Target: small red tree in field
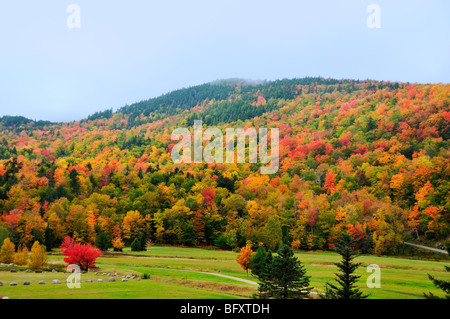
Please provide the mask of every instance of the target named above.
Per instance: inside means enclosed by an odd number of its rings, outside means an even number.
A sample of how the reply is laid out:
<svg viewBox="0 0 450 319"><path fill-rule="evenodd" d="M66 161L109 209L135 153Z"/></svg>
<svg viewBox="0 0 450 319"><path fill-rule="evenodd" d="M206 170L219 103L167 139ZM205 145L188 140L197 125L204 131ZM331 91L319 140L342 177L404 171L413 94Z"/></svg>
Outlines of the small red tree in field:
<svg viewBox="0 0 450 319"><path fill-rule="evenodd" d="M95 267L96 263L96 259L102 255L102 253L99 249L95 247L90 244L85 245L78 243L75 244L73 239L67 236L61 246L61 252L65 255L64 262L71 264L77 264L81 269L86 271L90 268Z"/></svg>

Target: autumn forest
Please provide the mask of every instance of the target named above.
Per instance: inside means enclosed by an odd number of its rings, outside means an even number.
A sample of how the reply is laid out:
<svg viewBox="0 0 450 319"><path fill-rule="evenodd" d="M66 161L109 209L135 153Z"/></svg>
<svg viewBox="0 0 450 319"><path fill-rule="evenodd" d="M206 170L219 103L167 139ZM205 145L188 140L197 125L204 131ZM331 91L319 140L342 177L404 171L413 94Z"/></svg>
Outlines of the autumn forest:
<svg viewBox="0 0 450 319"><path fill-rule="evenodd" d="M239 80L223 80L183 89L118 109L94 113L84 120L67 123L54 123L9 116L0 117L0 231L17 246L31 247L36 240L48 248L59 247L68 235L76 242L98 244L119 250L135 242L190 246L213 246L223 249L235 249L248 245L263 245L275 252L284 242L296 250L331 250L342 233L351 234L362 254L397 255L404 241L417 241L434 244L445 243L450 232L450 85L304 78L254 83ZM172 131L179 127L192 128L193 120L202 120L204 127L231 128L280 128L279 171L273 175L261 175L259 163L231 164L174 164L169 153L176 142L170 139Z"/></svg>

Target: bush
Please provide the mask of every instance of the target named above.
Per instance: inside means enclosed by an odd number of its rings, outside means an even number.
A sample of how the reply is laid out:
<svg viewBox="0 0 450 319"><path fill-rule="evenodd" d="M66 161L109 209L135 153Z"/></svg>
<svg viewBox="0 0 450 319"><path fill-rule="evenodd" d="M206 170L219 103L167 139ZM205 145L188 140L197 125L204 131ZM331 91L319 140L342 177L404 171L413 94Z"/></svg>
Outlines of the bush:
<svg viewBox="0 0 450 319"><path fill-rule="evenodd" d="M64 262L71 264L77 264L82 270L86 271L90 268L95 267L97 258L102 256L102 252L97 248L90 244L84 245L79 243L75 244L73 239L67 236L61 246L61 252L65 255Z"/></svg>

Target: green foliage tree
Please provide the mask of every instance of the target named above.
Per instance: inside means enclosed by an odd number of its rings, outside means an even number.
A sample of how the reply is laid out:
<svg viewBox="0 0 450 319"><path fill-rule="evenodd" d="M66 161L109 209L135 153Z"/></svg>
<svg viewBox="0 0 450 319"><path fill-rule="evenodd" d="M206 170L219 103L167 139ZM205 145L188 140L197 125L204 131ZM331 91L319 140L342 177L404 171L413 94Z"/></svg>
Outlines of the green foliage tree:
<svg viewBox="0 0 450 319"><path fill-rule="evenodd" d="M57 239L54 230L47 226L45 230L44 239L44 244L48 253L49 252L53 249L52 248L56 246L56 241Z"/></svg>
<svg viewBox="0 0 450 319"><path fill-rule="evenodd" d="M137 238L135 238L131 244L131 251L142 251L141 241Z"/></svg>
<svg viewBox="0 0 450 319"><path fill-rule="evenodd" d="M354 248L355 246L355 242L349 234L343 233L335 247L335 251L342 256L341 262L335 264L340 269L340 273L336 273L336 280L339 286L333 285L335 284L326 283L326 291L323 297L329 299L364 299L369 296L363 294L356 286L356 283L361 276L354 275L355 270L362 264L353 262L353 259L358 255Z"/></svg>
<svg viewBox="0 0 450 319"><path fill-rule="evenodd" d="M259 246L254 255L250 263L250 267L251 273L255 276L259 277L262 273L266 265L271 263L272 261L272 254L263 246Z"/></svg>
<svg viewBox="0 0 450 319"><path fill-rule="evenodd" d="M306 275L306 270L288 245L282 245L279 249L277 255L259 271L258 277L260 281L258 292L255 297L263 299L273 298L276 299L299 299L308 298L310 293L311 287L309 287L311 277Z"/></svg>
<svg viewBox="0 0 450 319"><path fill-rule="evenodd" d="M2 246L5 239L9 237L9 233L7 229L4 227L0 227L0 247Z"/></svg>
<svg viewBox="0 0 450 319"><path fill-rule="evenodd" d="M106 251L110 248L112 247L111 239L109 237L106 233L102 232L96 238L95 246L101 250L102 251Z"/></svg>

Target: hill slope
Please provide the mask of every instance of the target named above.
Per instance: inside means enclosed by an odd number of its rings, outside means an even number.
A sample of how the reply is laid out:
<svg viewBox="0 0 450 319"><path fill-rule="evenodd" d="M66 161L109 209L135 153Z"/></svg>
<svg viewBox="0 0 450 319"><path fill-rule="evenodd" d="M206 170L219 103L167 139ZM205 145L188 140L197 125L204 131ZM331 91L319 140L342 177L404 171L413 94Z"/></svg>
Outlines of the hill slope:
<svg viewBox="0 0 450 319"><path fill-rule="evenodd" d="M127 244L143 236L158 243L192 245L215 245L222 248L242 246L249 240L256 244L262 242L273 250L284 240L301 249L329 249L342 232L350 232L364 252L394 254L405 237L441 241L449 234L449 189L450 85L426 85L382 82L308 78L256 83L220 81L172 92L160 97L123 107L116 112L99 112L80 122L35 126L25 123L12 127L4 124L0 134L0 225L6 228L15 243L31 246L35 239L51 245L53 237L57 242L68 235L85 242L93 242L103 232L117 243L119 239ZM176 127L190 127L195 119L201 119L205 125L223 129L230 127L280 128L280 168L276 175L259 175L259 164L173 164L169 151L175 143L170 137Z"/></svg>

